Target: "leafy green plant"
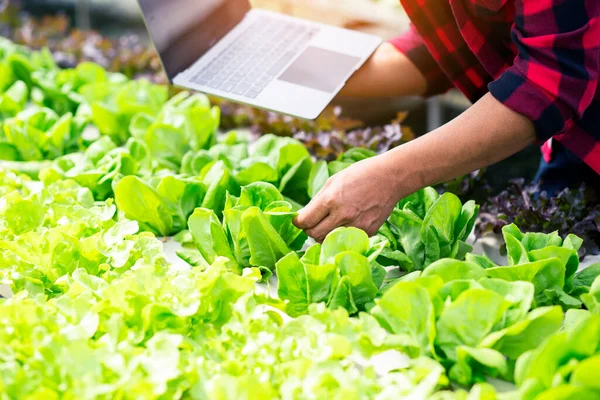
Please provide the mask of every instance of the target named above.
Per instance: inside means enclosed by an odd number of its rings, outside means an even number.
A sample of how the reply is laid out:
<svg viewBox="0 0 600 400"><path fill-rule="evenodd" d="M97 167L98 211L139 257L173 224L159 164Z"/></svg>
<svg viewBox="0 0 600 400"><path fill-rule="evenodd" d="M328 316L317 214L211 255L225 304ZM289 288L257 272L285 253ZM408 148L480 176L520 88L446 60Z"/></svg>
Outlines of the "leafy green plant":
<svg viewBox="0 0 600 400"><path fill-rule="evenodd" d="M276 185L281 193L300 203L308 203L308 181L312 166L312 161L309 153L301 143L293 139L279 137L272 135L265 135L260 138L252 145L247 158L240 161L236 175L241 184L248 184L261 181L266 181Z"/></svg>
<svg viewBox="0 0 600 400"><path fill-rule="evenodd" d="M292 221L296 214L293 205L286 201L277 189L269 183L258 182L243 187L239 199L228 193L222 223L213 209L207 208L197 208L189 219L188 226L198 249L206 262L212 263L219 257L227 257L231 268L241 273L242 269L250 266L261 267L267 276L275 269L277 261L294 250L300 250L307 238L305 234L293 225Z"/></svg>
<svg viewBox="0 0 600 400"><path fill-rule="evenodd" d="M99 205L94 202L91 192L72 181L62 181L48 185L41 190L28 190L26 181L22 187L7 188L3 203L0 207L1 231L0 240L0 278L8 282L15 293L26 290L30 295L42 294L54 298L69 289L64 280L78 268L84 269L87 273L109 279L115 270L122 272L136 265L147 263L164 263L162 256L162 245L150 233L140 233L137 222L124 220L117 222L113 220L116 209L111 201Z"/></svg>
<svg viewBox="0 0 600 400"><path fill-rule="evenodd" d="M600 314L600 274L598 274L586 293L582 293L581 298L587 309L596 314ZM600 268L600 264L596 264L588 268L598 271ZM585 271L581 271L583 272L579 275L583 275Z"/></svg>
<svg viewBox="0 0 600 400"><path fill-rule="evenodd" d="M88 63L69 70L58 70L46 52L33 52L0 39L0 122L2 126L0 176L0 283L9 285L15 297L0 300L0 388L6 399L37 398L268 398L419 398L472 400L497 398L488 378L500 378L516 383L516 390L500 396L523 399L598 398L600 391L596 379L600 346L600 264L579 271L580 237L524 232L515 225L504 226L509 265L498 266L486 255L469 254L465 242L478 211L477 205L427 188L401 201L377 236L371 238L356 228L339 228L323 241L304 249L307 236L292 223L298 209L316 194L331 175L374 154L380 144L346 151L330 162L313 162L310 152L298 140L267 135L254 142L253 135L241 130L217 136L220 112L203 96L182 93L168 100L162 89L145 82L133 82ZM190 265L174 264L155 235L175 235L185 249L179 253ZM270 297L263 282L276 272L278 298ZM80 133L85 125L104 134L93 136ZM389 279L384 266L400 266ZM468 392L448 383L462 384Z"/></svg>
<svg viewBox="0 0 600 400"><path fill-rule="evenodd" d="M0 122L10 117L13 117L23 110L29 98L29 90L23 81L17 81L5 90L3 90L0 96Z"/></svg>
<svg viewBox="0 0 600 400"><path fill-rule="evenodd" d="M518 396L523 399L580 398L585 399L592 399L600 396L600 388L597 381L597 369L600 358L598 350L600 346L600 315L581 310L569 310L565 317L564 329L548 337L538 348L532 349L525 353L518 359L515 369L515 381L519 388Z"/></svg>
<svg viewBox="0 0 600 400"><path fill-rule="evenodd" d="M130 176L122 177L115 186L115 200L118 208L125 218L138 221L143 229L161 236L170 236L185 229L188 218L196 207L201 206L206 194L206 188L200 180L171 175L155 178L153 182L148 183L136 176Z"/></svg>
<svg viewBox="0 0 600 400"><path fill-rule="evenodd" d="M485 263L486 273L491 277L499 278L510 281L528 281L533 283L536 289L535 305L559 304L565 309L582 307L579 296L588 291L592 281L600 272L597 266L577 273L579 266L578 250L582 243L582 239L574 235L569 235L564 240L555 232L550 234L534 233L522 233L516 225L512 224L504 227L503 232L506 243L508 256L508 266L501 266ZM480 258L474 257L468 257L477 262Z"/></svg>
<svg viewBox="0 0 600 400"><path fill-rule="evenodd" d="M345 308L351 314L366 310L367 306L375 299L386 275L386 271L375 261L385 242L374 247L365 232L354 228L339 228L327 236L323 243L311 246L301 259L294 252L290 253L277 262L276 269L278 280L278 294L281 299L287 301L286 312L293 317L306 313L311 303L325 302L328 308Z"/></svg>
<svg viewBox="0 0 600 400"><path fill-rule="evenodd" d="M140 113L152 115L157 114L168 99L168 87L153 84L145 80L135 81L123 81L122 77L118 80L96 81L80 88L79 92L90 108L90 119L102 134L108 136L117 144L125 143L130 136L130 123L135 116Z"/></svg>
<svg viewBox="0 0 600 400"><path fill-rule="evenodd" d="M211 107L209 100L205 95L199 94L192 95L188 92L182 92L167 101L161 108L159 113L155 116L151 109L140 111L134 115L129 126L129 130L134 137L146 144L152 158L164 160L163 164L171 163L174 169L178 169L181 165L183 157L188 152L196 152L203 149L208 149L214 145L216 133L219 126L220 110L216 107Z"/></svg>
<svg viewBox="0 0 600 400"><path fill-rule="evenodd" d="M149 170L150 161L146 147L135 140L130 140L125 147L118 147L109 137L105 136L95 141L83 153L75 153L57 158L49 167L39 170L39 177L43 182L48 183L66 179L71 179L91 190L97 200L104 200L110 197L114 197L113 190L113 182L124 176L140 174Z"/></svg>
<svg viewBox="0 0 600 400"><path fill-rule="evenodd" d="M75 151L79 149L79 139L87 122L85 119L68 113L60 117L52 109L35 107L20 112L4 121L0 135L0 157L5 160L18 161L31 161L50 160Z"/></svg>
<svg viewBox="0 0 600 400"><path fill-rule="evenodd" d="M472 231L480 207L473 201L468 201L463 205L459 198L451 193L438 194L434 188L427 187L400 201L388 219L380 229L378 235L390 242L383 250L379 258L380 263L387 266L398 266L407 271L421 270L432 262L442 258L451 258L462 259L472 248L465 242ZM373 157L377 154L365 148L356 148L341 154L336 161L331 162L319 161L312 166L308 181L308 192L310 197L314 197L325 184L327 180L338 172L357 162Z"/></svg>
<svg viewBox="0 0 600 400"><path fill-rule="evenodd" d="M438 359L448 370L451 379L463 384L483 381L486 375L511 380L511 368L523 353L537 347L544 339L561 328L562 314L560 307L545 307L530 311L534 296L534 285L527 282L512 282L487 277L483 268L473 263L449 259L444 259L431 264L423 272L419 271L409 274L387 289L371 312L387 330L403 336L405 341L420 352Z"/></svg>
<svg viewBox="0 0 600 400"><path fill-rule="evenodd" d="M378 234L384 237L390 242L390 246L383 250L379 260L384 265L399 265L403 270L410 271L421 270L437 260L444 258L451 258L462 259L471 248L465 241L471 232L477 216L479 207L473 201L469 201L463 205L456 195L449 193L445 193L441 196L432 188L425 188L402 200L396 207L389 218L380 230Z"/></svg>

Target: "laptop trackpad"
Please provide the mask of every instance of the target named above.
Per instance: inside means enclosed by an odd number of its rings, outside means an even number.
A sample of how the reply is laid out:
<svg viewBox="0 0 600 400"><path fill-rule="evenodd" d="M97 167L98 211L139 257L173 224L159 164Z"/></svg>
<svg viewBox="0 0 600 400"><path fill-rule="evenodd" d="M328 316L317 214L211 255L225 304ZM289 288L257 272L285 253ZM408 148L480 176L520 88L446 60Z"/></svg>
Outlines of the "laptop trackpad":
<svg viewBox="0 0 600 400"><path fill-rule="evenodd" d="M308 47L286 70L279 78L279 80L327 92L332 93L339 87L354 69L361 60L360 58L316 47Z"/></svg>

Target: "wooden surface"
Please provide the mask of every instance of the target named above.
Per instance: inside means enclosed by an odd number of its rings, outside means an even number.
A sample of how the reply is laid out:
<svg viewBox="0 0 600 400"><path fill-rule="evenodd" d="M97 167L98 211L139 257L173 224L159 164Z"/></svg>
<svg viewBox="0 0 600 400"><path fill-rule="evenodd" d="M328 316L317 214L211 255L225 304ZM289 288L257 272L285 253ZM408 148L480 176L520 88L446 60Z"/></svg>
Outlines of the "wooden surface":
<svg viewBox="0 0 600 400"><path fill-rule="evenodd" d="M362 31L378 35L386 40L405 31L408 27L409 19L400 7L394 7L389 4L373 2L372 0L250 0L254 7L262 8L280 12L287 14L320 22Z"/></svg>
<svg viewBox="0 0 600 400"><path fill-rule="evenodd" d="M321 22L363 31L375 34L387 39L404 31L408 26L408 18L399 5L399 0L263 0L249 0L254 7L263 8ZM90 6L109 6L123 15L137 15L139 10L136 0L42 0L62 4L73 4L77 1L84 2Z"/></svg>

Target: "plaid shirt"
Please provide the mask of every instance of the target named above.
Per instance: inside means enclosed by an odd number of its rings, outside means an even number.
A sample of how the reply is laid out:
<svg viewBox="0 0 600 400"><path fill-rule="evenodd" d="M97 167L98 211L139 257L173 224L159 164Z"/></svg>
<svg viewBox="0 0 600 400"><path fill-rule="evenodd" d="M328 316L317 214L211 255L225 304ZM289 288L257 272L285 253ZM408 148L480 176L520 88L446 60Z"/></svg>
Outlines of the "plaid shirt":
<svg viewBox="0 0 600 400"><path fill-rule="evenodd" d="M600 174L600 0L400 0L413 23L411 29L403 36L391 41L398 49L406 54L423 73L428 82L428 95L440 93L454 86L460 90L473 102L489 92L507 107L529 118L534 124L545 158L549 160L551 149L551 138L560 142Z"/></svg>

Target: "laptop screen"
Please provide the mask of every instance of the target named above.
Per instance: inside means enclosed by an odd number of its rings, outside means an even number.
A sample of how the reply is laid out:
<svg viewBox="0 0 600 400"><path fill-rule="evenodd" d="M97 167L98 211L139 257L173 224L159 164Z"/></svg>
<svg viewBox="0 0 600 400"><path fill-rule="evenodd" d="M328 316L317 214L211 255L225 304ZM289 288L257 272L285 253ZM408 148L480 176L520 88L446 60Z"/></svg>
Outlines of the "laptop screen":
<svg viewBox="0 0 600 400"><path fill-rule="evenodd" d="M146 24L153 42L159 54L166 73L170 81L181 72L188 68L201 57L241 21L250 8L249 0L139 0Z"/></svg>

